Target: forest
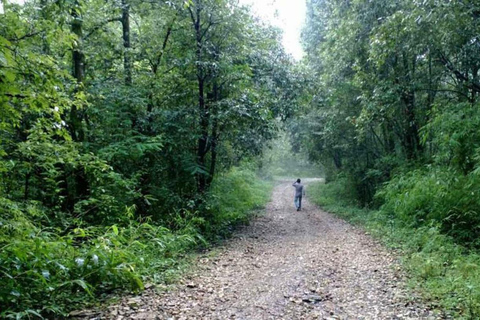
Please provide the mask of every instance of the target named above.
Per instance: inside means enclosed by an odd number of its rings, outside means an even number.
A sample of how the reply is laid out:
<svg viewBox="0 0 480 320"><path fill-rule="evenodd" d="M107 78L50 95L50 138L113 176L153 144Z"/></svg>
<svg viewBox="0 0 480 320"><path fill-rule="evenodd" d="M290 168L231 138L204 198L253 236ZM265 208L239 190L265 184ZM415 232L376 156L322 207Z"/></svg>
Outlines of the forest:
<svg viewBox="0 0 480 320"><path fill-rule="evenodd" d="M480 67L480 6L474 1L403 1L347 2L312 1L309 5L308 23L305 30L305 47L308 53L308 64L318 82L312 94L312 104L298 127L305 132L304 146L312 158L323 162L332 173L339 173L354 188L356 200L362 205L383 205L386 210L417 226L435 221L441 229L463 244L478 248L480 217L477 213L480 206L478 194L480 166L479 106L478 97L480 90L478 71Z"/></svg>
<svg viewBox="0 0 480 320"><path fill-rule="evenodd" d="M2 317L14 317L62 314L84 301L118 289L141 290L147 278L168 277L168 269L173 273L179 256L228 234L236 223L246 220L248 211L263 204L268 196L269 185L255 178L259 158L266 143L274 137L281 122L291 116L303 76L284 51L278 30L253 17L248 10L232 1L28 1L23 5L4 3L4 13L0 18L0 115L0 209L1 275L0 302Z"/></svg>
<svg viewBox="0 0 480 320"><path fill-rule="evenodd" d="M464 279L432 293L447 300L449 306L466 306L459 311L480 316L480 279L478 274L480 241L480 2L473 0L307 0L307 17L301 38L306 55L298 62L283 49L281 30L258 18L250 9L234 0L29 0L22 4L3 1L0 25L0 318L35 318L61 316L116 292L139 292L150 282L173 281L186 255L227 238L238 224L246 223L269 200L273 175L299 175L305 173L279 168L292 153L307 158L311 165L308 175L325 176L327 183L319 188L319 198L355 211L376 226L401 230L423 230L423 244L412 244L418 254L433 238L439 241L438 256L426 258L416 268L427 268L420 278L437 279L453 270L452 278ZM281 144L283 152L271 152Z"/></svg>
<svg viewBox="0 0 480 320"><path fill-rule="evenodd" d="M374 232L381 233L394 248L404 252L407 268L417 289L422 288L430 301L439 301L442 308L456 310L453 318L477 319L480 315L479 241L480 231L480 83L479 79L480 57L480 2L467 0L439 1L345 1L309 0L307 20L303 33L303 42L306 53L305 63L310 73L310 99L299 117L291 123L294 132L302 137L293 146L305 150L311 160L323 163L328 183L319 189L318 202L330 211L337 211L346 218L367 225Z"/></svg>

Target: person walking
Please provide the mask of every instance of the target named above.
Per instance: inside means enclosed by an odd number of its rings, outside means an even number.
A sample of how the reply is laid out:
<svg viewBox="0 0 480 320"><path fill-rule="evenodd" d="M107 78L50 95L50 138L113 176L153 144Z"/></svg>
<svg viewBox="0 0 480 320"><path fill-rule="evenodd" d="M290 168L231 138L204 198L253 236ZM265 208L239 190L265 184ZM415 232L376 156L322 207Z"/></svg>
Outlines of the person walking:
<svg viewBox="0 0 480 320"><path fill-rule="evenodd" d="M292 186L295 187L295 196L294 200L295 206L297 209L297 211L301 211L301 206L302 196L305 196L305 189L303 184L301 184L301 179L297 179L296 182L294 182Z"/></svg>

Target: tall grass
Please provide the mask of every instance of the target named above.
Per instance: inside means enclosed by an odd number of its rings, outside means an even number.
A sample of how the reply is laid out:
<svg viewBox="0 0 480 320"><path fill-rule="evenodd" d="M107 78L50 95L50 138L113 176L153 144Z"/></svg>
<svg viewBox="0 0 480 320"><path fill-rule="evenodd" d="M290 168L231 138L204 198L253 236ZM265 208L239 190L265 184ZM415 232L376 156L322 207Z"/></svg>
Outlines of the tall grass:
<svg viewBox="0 0 480 320"><path fill-rule="evenodd" d="M416 226L390 211L388 207L378 210L360 209L356 204L354 195L348 190L353 190L347 179L340 179L327 184L316 184L309 187L310 198L313 202L327 210L355 224L361 225L375 236L383 240L385 244L396 251L400 257L409 277L409 284L412 288L422 294L427 304L456 319L480 319L480 256L477 251L469 249L456 243L453 238L443 233L439 224L433 223Z"/></svg>
<svg viewBox="0 0 480 320"><path fill-rule="evenodd" d="M454 169L438 166L433 166L419 169L397 175L377 193L377 199L383 204L382 211L389 215L393 215L398 219L415 227L424 226L433 223L445 234L450 236L460 244L474 248L480 248L480 199L479 195L480 185L480 175L476 172L464 175Z"/></svg>

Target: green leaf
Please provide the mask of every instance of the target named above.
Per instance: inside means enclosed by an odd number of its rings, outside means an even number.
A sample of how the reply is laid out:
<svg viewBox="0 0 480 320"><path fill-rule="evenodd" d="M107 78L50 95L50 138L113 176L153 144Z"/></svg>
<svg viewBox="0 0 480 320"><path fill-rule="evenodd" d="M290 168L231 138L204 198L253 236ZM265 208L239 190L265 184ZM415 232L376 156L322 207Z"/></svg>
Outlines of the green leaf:
<svg viewBox="0 0 480 320"><path fill-rule="evenodd" d="M75 284L79 286L85 290L85 292L92 297L93 297L93 294L89 286L84 280L79 279L71 281L72 284Z"/></svg>
<svg viewBox="0 0 480 320"><path fill-rule="evenodd" d="M35 316L41 319L44 319L44 317L36 311L31 309L29 309L25 310L26 315L27 314L30 314Z"/></svg>

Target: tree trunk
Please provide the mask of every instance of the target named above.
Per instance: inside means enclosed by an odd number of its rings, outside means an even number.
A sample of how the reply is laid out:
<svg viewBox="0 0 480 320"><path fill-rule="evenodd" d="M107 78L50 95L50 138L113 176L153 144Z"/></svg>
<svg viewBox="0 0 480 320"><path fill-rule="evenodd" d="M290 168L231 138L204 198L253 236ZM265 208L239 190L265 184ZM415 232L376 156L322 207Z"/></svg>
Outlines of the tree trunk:
<svg viewBox="0 0 480 320"><path fill-rule="evenodd" d="M130 6L127 2L127 0L122 0L122 20L121 18L123 35L124 51L124 62L125 84L128 86L132 85L132 69L131 52L130 29Z"/></svg>
<svg viewBox="0 0 480 320"><path fill-rule="evenodd" d="M215 103L219 101L219 90L218 85L215 81L213 87L213 96L211 109L213 113L212 127L211 142L210 140L211 146L211 155L209 175L207 183L207 188L210 187L214 177L216 167L217 157L217 141L219 133L218 117L218 113L214 105Z"/></svg>
<svg viewBox="0 0 480 320"><path fill-rule="evenodd" d="M415 111L415 97L414 92L409 90L403 94L402 100L404 101L405 105L406 126L405 135L404 145L406 150L407 159L416 159L420 150L420 141L419 137L418 126L416 122Z"/></svg>
<svg viewBox="0 0 480 320"><path fill-rule="evenodd" d="M72 11L72 31L76 38L73 45L72 62L72 75L76 80L80 90L82 90L85 74L85 62L82 45L83 31L83 20L81 16L81 9L77 0ZM70 113L70 118L69 125L73 141L84 141L84 132L82 126L82 118L75 104L73 104Z"/></svg>
<svg viewBox="0 0 480 320"><path fill-rule="evenodd" d="M48 4L47 0L41 0L40 2L41 14L41 18L46 21L47 21L50 19L49 15L47 11ZM42 37L42 50L44 54L50 54L50 47L48 42L47 37Z"/></svg>
<svg viewBox="0 0 480 320"><path fill-rule="evenodd" d="M333 154L333 158L335 166L338 170L342 169L342 161L340 153L338 150L334 150Z"/></svg>
<svg viewBox="0 0 480 320"><path fill-rule="evenodd" d="M479 83L479 75L478 77L479 67L476 65L472 67L472 83L478 85ZM478 91L472 90L471 91L471 103L473 104L477 101Z"/></svg>
<svg viewBox="0 0 480 320"><path fill-rule="evenodd" d="M29 198L29 191L30 181L31 173L29 172L25 175L24 192L24 199L26 202Z"/></svg>
<svg viewBox="0 0 480 320"><path fill-rule="evenodd" d="M415 101L415 91L410 87L414 80L411 76L415 74L415 58L413 59L411 68L410 68L406 54L403 54L403 68L406 73L404 87L401 98L404 104L404 109L406 125L405 132L404 143L407 159L412 160L418 158L419 152L421 147L420 144L419 131L416 118Z"/></svg>
<svg viewBox="0 0 480 320"><path fill-rule="evenodd" d="M190 10L195 31L196 47L196 73L198 85L198 94L199 122L200 136L197 143L197 165L200 170L196 175L197 181L197 189L200 194L204 194L207 188L207 177L205 173L206 164L205 157L206 159L208 136L208 132L210 117L208 106L205 102L205 79L203 67L201 63L203 46L202 39L201 13L200 0L196 0L195 3L195 13Z"/></svg>
<svg viewBox="0 0 480 320"><path fill-rule="evenodd" d="M85 57L83 51L83 20L81 12L82 9L78 1L75 1L75 5L72 11L72 32L76 35L76 40L73 45L72 61L73 63L72 73L77 82L78 90L84 90L83 86L85 77ZM65 190L67 194L67 199L73 199L77 200L84 199L89 195L89 184L87 180L84 168L80 166L77 168L73 169L75 180L75 190ZM70 124L72 139L77 142L81 142L85 141L85 132L83 126L83 117L75 104L73 104L70 113ZM73 211L74 207L73 201L68 207L69 211Z"/></svg>
<svg viewBox="0 0 480 320"><path fill-rule="evenodd" d="M382 125L383 136L385 149L386 154L393 154L395 151L395 143L394 139L393 134L394 131L393 126L389 121L390 120L386 120Z"/></svg>

